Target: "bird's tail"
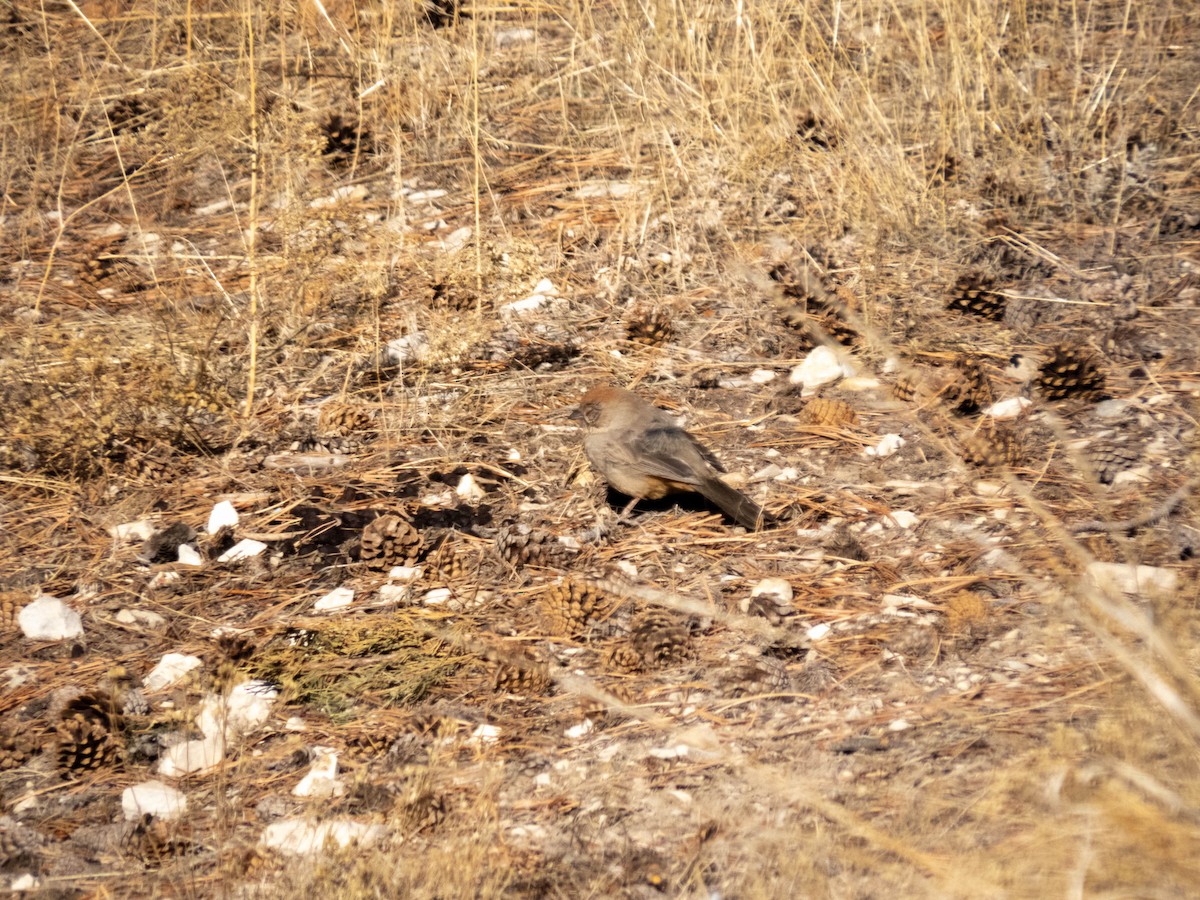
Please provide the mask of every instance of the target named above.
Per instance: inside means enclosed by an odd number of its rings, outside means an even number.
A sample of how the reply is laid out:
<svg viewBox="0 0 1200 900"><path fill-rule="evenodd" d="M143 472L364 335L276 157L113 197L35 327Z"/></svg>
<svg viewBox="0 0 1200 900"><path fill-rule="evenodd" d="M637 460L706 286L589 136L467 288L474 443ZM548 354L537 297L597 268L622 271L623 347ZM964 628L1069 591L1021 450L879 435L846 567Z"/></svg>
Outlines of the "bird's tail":
<svg viewBox="0 0 1200 900"><path fill-rule="evenodd" d="M757 530L773 520L763 509L743 494L715 476L704 480L698 487L699 492L739 524L751 530Z"/></svg>

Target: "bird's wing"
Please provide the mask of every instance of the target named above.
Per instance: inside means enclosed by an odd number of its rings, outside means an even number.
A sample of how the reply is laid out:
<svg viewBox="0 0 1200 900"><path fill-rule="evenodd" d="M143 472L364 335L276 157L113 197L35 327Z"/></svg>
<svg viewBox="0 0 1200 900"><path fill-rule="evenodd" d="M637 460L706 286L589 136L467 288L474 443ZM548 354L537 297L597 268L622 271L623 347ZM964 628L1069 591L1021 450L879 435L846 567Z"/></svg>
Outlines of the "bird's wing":
<svg viewBox="0 0 1200 900"><path fill-rule="evenodd" d="M697 485L713 474L715 458L690 435L678 427L649 427L633 440L634 450L633 456L639 469L647 475L685 484Z"/></svg>

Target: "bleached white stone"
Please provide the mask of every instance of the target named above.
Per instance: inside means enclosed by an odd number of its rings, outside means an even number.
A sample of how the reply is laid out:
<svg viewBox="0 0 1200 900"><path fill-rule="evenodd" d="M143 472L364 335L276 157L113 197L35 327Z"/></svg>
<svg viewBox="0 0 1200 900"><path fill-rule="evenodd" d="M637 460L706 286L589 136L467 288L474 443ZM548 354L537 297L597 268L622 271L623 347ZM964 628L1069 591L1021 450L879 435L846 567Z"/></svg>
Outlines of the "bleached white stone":
<svg viewBox="0 0 1200 900"><path fill-rule="evenodd" d="M1085 583L1101 588L1110 588L1125 594L1166 596L1175 591L1178 581L1177 574L1173 570L1146 565L1136 565L1093 561L1087 565L1084 573Z"/></svg>
<svg viewBox="0 0 1200 900"><path fill-rule="evenodd" d="M820 623L807 629L806 636L809 640L815 641L820 640L828 636L832 630L831 626L826 623Z"/></svg>
<svg viewBox="0 0 1200 900"><path fill-rule="evenodd" d="M252 558L260 555L267 549L267 545L263 542L251 539L243 539L229 549L218 558L218 562L229 562Z"/></svg>
<svg viewBox="0 0 1200 900"><path fill-rule="evenodd" d="M250 680L239 684L225 695L209 694L202 702L200 711L196 718L196 724L206 736L216 735L230 741L252 734L264 725L269 718L278 691L266 681Z"/></svg>
<svg viewBox="0 0 1200 900"><path fill-rule="evenodd" d="M113 538L119 541L144 541L153 536L157 528L154 522L148 519L143 519L113 526L108 531Z"/></svg>
<svg viewBox="0 0 1200 900"><path fill-rule="evenodd" d="M328 799L344 795L346 786L337 778L338 766L338 756L333 748L317 746L312 748L313 761L308 772L292 791L293 796L323 799Z"/></svg>
<svg viewBox="0 0 1200 900"><path fill-rule="evenodd" d="M456 494L461 498L470 502L475 502L481 500L487 494L474 476L469 473L461 477L455 489Z"/></svg>
<svg viewBox="0 0 1200 900"><path fill-rule="evenodd" d="M1014 397L996 402L983 411L982 415L999 420L1016 418L1023 414L1033 404L1029 399L1022 397Z"/></svg>
<svg viewBox="0 0 1200 900"><path fill-rule="evenodd" d="M754 369L749 376L749 380L755 384L766 384L772 381L777 377L777 373L773 371L764 369Z"/></svg>
<svg viewBox="0 0 1200 900"><path fill-rule="evenodd" d="M875 446L864 449L863 455L869 458L885 458L894 454L907 443L899 434L885 434Z"/></svg>
<svg viewBox="0 0 1200 900"><path fill-rule="evenodd" d="M83 636L82 621L80 615L59 598L46 594L41 594L33 602L21 609L18 615L18 624L26 638L34 640L55 641L75 638Z"/></svg>
<svg viewBox="0 0 1200 900"><path fill-rule="evenodd" d="M213 506L208 519L206 530L209 534L214 534L224 527L235 527L239 521L238 513L232 503L228 500L219 502Z"/></svg>
<svg viewBox="0 0 1200 900"><path fill-rule="evenodd" d="M158 691L173 685L183 678L190 672L202 665L202 661L194 656L174 653L170 653L165 655L150 673L143 680L143 686L150 691Z"/></svg>
<svg viewBox="0 0 1200 900"><path fill-rule="evenodd" d="M843 362L836 351L826 346L820 346L813 349L801 363L792 369L789 375L790 383L803 385L805 389L812 389L824 384L830 383L840 378L853 376L856 372L850 362Z"/></svg>
<svg viewBox="0 0 1200 900"><path fill-rule="evenodd" d="M794 594L792 586L786 579L778 577L768 577L758 582L751 590L751 597L768 597L782 604L788 604L793 600Z"/></svg>
<svg viewBox="0 0 1200 900"><path fill-rule="evenodd" d="M329 592L314 603L314 609L318 611L328 611L347 607L353 602L355 591L346 587L338 587Z"/></svg>
<svg viewBox="0 0 1200 900"><path fill-rule="evenodd" d="M146 813L163 820L173 820L179 818L187 809L187 798L176 789L156 780L151 780L128 787L122 793L122 810L127 821L139 821Z"/></svg>
<svg viewBox="0 0 1200 900"><path fill-rule="evenodd" d="M308 856L314 855L331 846L342 850L353 845L364 847L375 844L388 833L383 825L368 825L344 818L327 820L319 823L303 818L289 818L272 823L265 828L259 841L263 846L289 855Z"/></svg>
<svg viewBox="0 0 1200 900"><path fill-rule="evenodd" d="M175 778L207 771L220 765L225 759L225 741L221 734L208 735L201 739L185 741L168 748L159 759L158 772L165 777Z"/></svg>
<svg viewBox="0 0 1200 900"><path fill-rule="evenodd" d="M179 545L177 549L177 558L179 563L186 565L198 567L203 565L203 559L195 548L188 544L184 543Z"/></svg>

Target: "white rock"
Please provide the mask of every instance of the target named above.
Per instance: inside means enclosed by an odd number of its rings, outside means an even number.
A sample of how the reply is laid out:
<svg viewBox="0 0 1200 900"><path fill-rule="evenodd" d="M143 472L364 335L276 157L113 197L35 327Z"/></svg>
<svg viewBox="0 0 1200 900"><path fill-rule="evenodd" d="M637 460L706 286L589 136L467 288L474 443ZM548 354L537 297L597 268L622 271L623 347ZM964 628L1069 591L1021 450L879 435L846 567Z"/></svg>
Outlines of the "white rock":
<svg viewBox="0 0 1200 900"><path fill-rule="evenodd" d="M424 570L422 566L396 566L389 570L388 576L389 580L403 584L408 584L417 581L422 577Z"/></svg>
<svg viewBox="0 0 1200 900"><path fill-rule="evenodd" d="M424 358L428 352L428 337L422 332L414 332L387 342L385 346L385 355L389 363L398 366L408 365Z"/></svg>
<svg viewBox="0 0 1200 900"><path fill-rule="evenodd" d="M355 591L346 587L338 587L329 592L314 603L314 609L318 611L328 611L347 607L353 602Z"/></svg>
<svg viewBox="0 0 1200 900"><path fill-rule="evenodd" d="M496 31L494 39L495 44L498 49L522 43L533 41L536 35L534 31L528 28L519 27L517 28L500 29Z"/></svg>
<svg viewBox="0 0 1200 900"><path fill-rule="evenodd" d="M292 791L293 796L327 799L344 795L346 786L337 778L338 766L337 754L333 748L318 746L311 748L314 758L309 771Z"/></svg>
<svg viewBox="0 0 1200 900"><path fill-rule="evenodd" d="M488 724L481 724L471 733L471 739L478 743L493 743L497 741L501 733L501 729L497 726Z"/></svg>
<svg viewBox="0 0 1200 900"><path fill-rule="evenodd" d="M40 890L41 884L40 880L31 873L26 872L13 878L10 884L9 890L14 893L20 893Z"/></svg>
<svg viewBox="0 0 1200 900"><path fill-rule="evenodd" d="M775 475L773 480L783 483L792 482L798 480L800 476L799 471L793 467L787 467L782 469L779 473Z"/></svg>
<svg viewBox="0 0 1200 900"><path fill-rule="evenodd" d="M203 560L197 550L189 544L180 544L177 550L177 558L179 563L186 565L198 567L203 565Z"/></svg>
<svg viewBox="0 0 1200 900"><path fill-rule="evenodd" d="M621 559L616 564L616 568L624 575L632 579L638 579L638 570L636 566L632 561L625 559Z"/></svg>
<svg viewBox="0 0 1200 900"><path fill-rule="evenodd" d="M535 295L542 295L548 297L555 297L559 296L559 291L550 279L546 278L542 278L535 286L532 293Z"/></svg>
<svg viewBox="0 0 1200 900"><path fill-rule="evenodd" d="M826 623L820 623L807 629L806 636L809 640L815 641L820 640L828 636L832 630L831 626Z"/></svg>
<svg viewBox="0 0 1200 900"><path fill-rule="evenodd" d="M1129 595L1168 596L1176 590L1178 578L1176 572L1169 569L1145 565L1133 565L1093 561L1087 565L1084 574L1085 583L1103 589L1112 589Z"/></svg>
<svg viewBox="0 0 1200 900"><path fill-rule="evenodd" d="M446 604L452 598L453 594L451 590L443 587L430 590L422 597L422 603L427 606L434 606Z"/></svg>
<svg viewBox="0 0 1200 900"><path fill-rule="evenodd" d="M875 390L882 387L881 382L876 378L868 376L854 376L852 377L846 377L839 385L839 389L853 391L862 391Z"/></svg>
<svg viewBox="0 0 1200 900"><path fill-rule="evenodd" d="M25 637L33 640L56 641L80 637L84 634L80 615L60 599L47 594L41 594L33 602L21 609L18 615L18 623Z"/></svg>
<svg viewBox="0 0 1200 900"><path fill-rule="evenodd" d="M920 522L920 518L915 514L910 511L904 510L895 510L885 516L881 517L881 522L886 527L894 526L903 529L908 529L913 527Z"/></svg>
<svg viewBox="0 0 1200 900"><path fill-rule="evenodd" d="M201 703L201 709L195 720L197 725L206 736L221 736L224 740L233 741L253 733L263 726L269 718L274 701L278 695L278 691L268 683L256 680L239 683L226 695L209 694Z"/></svg>
<svg viewBox="0 0 1200 900"><path fill-rule="evenodd" d="M179 572L171 570L165 570L155 573L148 583L148 587L152 590L158 590L181 580L182 576Z"/></svg>
<svg viewBox="0 0 1200 900"><path fill-rule="evenodd" d="M225 741L221 735L217 734L202 739L186 741L175 745L163 752L158 765L158 773L166 777L176 778L209 770L218 766L225 760Z"/></svg>
<svg viewBox="0 0 1200 900"><path fill-rule="evenodd" d="M669 760L686 758L690 752L690 747L686 744L682 743L673 746L657 748L652 748L648 751L650 756L658 759Z"/></svg>
<svg viewBox="0 0 1200 900"><path fill-rule="evenodd" d="M347 819L333 819L318 823L302 818L289 818L272 823L265 828L259 842L265 847L290 855L310 856L322 852L327 846L342 849L355 845L365 847L375 844L388 833L383 825L368 825Z"/></svg>
<svg viewBox="0 0 1200 900"><path fill-rule="evenodd" d="M410 586L406 584L402 584L389 583L381 586L377 593L379 602L386 605L396 605L408 603L412 595L412 590Z"/></svg>
<svg viewBox="0 0 1200 900"><path fill-rule="evenodd" d="M156 523L148 519L142 519L133 522L120 524L110 528L109 532L113 538L119 541L144 541L152 537L157 529Z"/></svg>
<svg viewBox="0 0 1200 900"><path fill-rule="evenodd" d="M239 521L238 513L232 503L226 500L218 503L213 506L208 519L206 530L209 534L216 534L222 527L235 527Z"/></svg>
<svg viewBox="0 0 1200 900"><path fill-rule="evenodd" d="M176 789L156 780L152 780L128 787L122 793L122 808L126 821L137 821L147 814L163 820L173 820L178 818L186 811L187 805L186 797Z"/></svg>
<svg viewBox="0 0 1200 900"><path fill-rule="evenodd" d="M897 719L888 724L888 731L897 732L909 729L911 726L907 720L903 719Z"/></svg>
<svg viewBox="0 0 1200 900"><path fill-rule="evenodd" d="M754 369L749 376L749 380L755 384L766 384L772 381L777 377L777 373L773 371L764 369Z"/></svg>
<svg viewBox="0 0 1200 900"><path fill-rule="evenodd" d="M789 381L793 384L802 384L806 390L835 381L840 378L853 376L856 372L848 362L844 363L833 349L825 346L820 346L813 349L805 359L789 373Z"/></svg>
<svg viewBox="0 0 1200 900"><path fill-rule="evenodd" d="M582 738L594 731L594 725L591 719L586 719L581 723L567 728L564 733L565 737L572 740L577 740Z"/></svg>
<svg viewBox="0 0 1200 900"><path fill-rule="evenodd" d="M904 609L915 609L932 610L938 608L930 601L916 596L899 594L887 594L882 597L881 604L885 612L892 612Z"/></svg>
<svg viewBox="0 0 1200 900"><path fill-rule="evenodd" d="M456 494L461 498L470 502L476 502L482 499L487 494L474 477L468 473L461 477L455 489Z"/></svg>
<svg viewBox="0 0 1200 900"><path fill-rule="evenodd" d="M450 253L457 252L467 245L473 233L471 228L466 225L457 229L441 240L440 243L443 250Z"/></svg>
<svg viewBox="0 0 1200 900"><path fill-rule="evenodd" d="M1022 397L1014 397L996 402L983 411L982 415L999 420L1017 418L1025 412L1033 404L1029 399Z"/></svg>
<svg viewBox="0 0 1200 900"><path fill-rule="evenodd" d="M869 458L885 458L894 454L907 443L899 434L890 433L885 435L875 446L864 449L863 455Z"/></svg>
<svg viewBox="0 0 1200 900"><path fill-rule="evenodd" d="M233 546L219 557L217 562L229 562L252 558L261 555L267 548L267 544L253 539L243 539Z"/></svg>
<svg viewBox="0 0 1200 900"><path fill-rule="evenodd" d="M523 459L521 452L515 448L510 448L505 455L508 462L519 462Z"/></svg>
<svg viewBox="0 0 1200 900"><path fill-rule="evenodd" d="M307 722L300 716L292 716L287 719L284 725L285 730L292 732L304 732L308 730Z"/></svg>
<svg viewBox="0 0 1200 900"><path fill-rule="evenodd" d="M549 302L549 298L542 294L533 294L523 299L511 302L501 307L500 312L505 316L523 315L540 309Z"/></svg>
<svg viewBox="0 0 1200 900"><path fill-rule="evenodd" d="M202 665L202 661L197 657L188 655L172 653L165 655L155 667L143 680L143 686L150 691L158 691L173 685L183 678L190 672Z"/></svg>
<svg viewBox="0 0 1200 900"><path fill-rule="evenodd" d="M633 186L629 182L613 181L590 181L577 188L574 195L579 198L609 198L618 199L628 196L633 190Z"/></svg>
<svg viewBox="0 0 1200 900"><path fill-rule="evenodd" d="M751 590L751 598L763 596L769 597L781 604L790 604L794 596L793 588L786 579L779 577L768 577L758 582Z"/></svg>
<svg viewBox="0 0 1200 900"><path fill-rule="evenodd" d="M1096 404L1092 409L1092 414L1098 418L1116 418L1122 416L1126 411L1132 405L1130 401L1125 399L1109 399Z"/></svg>
<svg viewBox="0 0 1200 900"><path fill-rule="evenodd" d="M749 476L748 482L754 483L776 479L785 470L776 463L770 463Z"/></svg>
<svg viewBox="0 0 1200 900"><path fill-rule="evenodd" d="M119 623L129 625L134 625L150 629L156 629L165 626L166 622L164 617L150 610L134 609L120 609L113 618Z"/></svg>
<svg viewBox="0 0 1200 900"><path fill-rule="evenodd" d="M415 191L408 194L406 198L408 201L416 203L427 202L442 198L449 192L445 189L439 189L435 188L421 191Z"/></svg>

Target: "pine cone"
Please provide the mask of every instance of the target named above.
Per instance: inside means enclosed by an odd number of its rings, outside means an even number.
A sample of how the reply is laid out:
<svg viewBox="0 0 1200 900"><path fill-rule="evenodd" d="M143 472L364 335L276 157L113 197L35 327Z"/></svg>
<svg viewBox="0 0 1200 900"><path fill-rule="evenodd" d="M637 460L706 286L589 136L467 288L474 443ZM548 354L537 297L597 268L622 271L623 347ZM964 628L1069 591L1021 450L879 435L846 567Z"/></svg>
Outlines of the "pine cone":
<svg viewBox="0 0 1200 900"><path fill-rule="evenodd" d="M690 655L691 636L687 627L678 623L676 617L666 610L652 607L640 614L631 627L630 644L647 665L667 665L683 660Z"/></svg>
<svg viewBox="0 0 1200 900"><path fill-rule="evenodd" d="M1033 298L1015 298L1007 303L1004 315L1004 323L1009 327L1017 331L1027 332L1032 331L1034 327L1054 318L1046 302Z"/></svg>
<svg viewBox="0 0 1200 900"><path fill-rule="evenodd" d="M891 391L893 396L904 402L918 402L930 393L930 378L928 372L914 368L907 368L899 373Z"/></svg>
<svg viewBox="0 0 1200 900"><path fill-rule="evenodd" d="M1099 400L1105 397L1105 376L1094 353L1090 349L1078 344L1061 344L1052 348L1051 357L1041 367L1035 383L1045 398L1053 401L1076 397L1089 400Z"/></svg>
<svg viewBox="0 0 1200 900"><path fill-rule="evenodd" d="M568 562L576 553L562 543L551 533L522 524L502 528L498 531L496 539L496 549L501 558L513 565L560 566Z"/></svg>
<svg viewBox="0 0 1200 900"><path fill-rule="evenodd" d="M801 410L798 416L799 423L830 427L839 427L857 424L857 415L854 409L847 403L841 400L822 398L815 398L807 403Z"/></svg>
<svg viewBox="0 0 1200 900"><path fill-rule="evenodd" d="M619 672L630 674L640 672L643 667L643 660L641 654L629 642L622 640L613 643L606 649L603 659L604 665Z"/></svg>
<svg viewBox="0 0 1200 900"><path fill-rule="evenodd" d="M1165 213L1160 221L1159 230L1160 235L1167 236L1187 236L1195 233L1200 227L1200 212L1190 212L1178 210L1172 210Z"/></svg>
<svg viewBox="0 0 1200 900"><path fill-rule="evenodd" d="M760 656L742 662L722 674L719 679L722 690L733 696L742 696L748 694L758 694L788 692L792 690L792 680L783 660L767 656Z"/></svg>
<svg viewBox="0 0 1200 900"><path fill-rule="evenodd" d="M340 114L332 114L322 125L327 139L323 154L335 165L342 165L350 161L354 156L356 151L369 152L371 141L370 132L352 120L344 120Z"/></svg>
<svg viewBox="0 0 1200 900"><path fill-rule="evenodd" d="M995 279L977 272L968 272L958 277L950 292L950 299L947 305L948 309L982 317L991 320L1000 321L1005 318L1006 298L994 290Z"/></svg>
<svg viewBox="0 0 1200 900"><path fill-rule="evenodd" d="M318 432L324 436L348 436L354 433L373 430L374 418L370 409L361 405L336 402L325 402L320 408L318 420Z"/></svg>
<svg viewBox="0 0 1200 900"><path fill-rule="evenodd" d="M27 732L7 729L0 735L0 772L20 767L31 756L32 750L30 738Z"/></svg>
<svg viewBox="0 0 1200 900"><path fill-rule="evenodd" d="M117 741L110 729L112 717L89 704L96 695L84 695L69 704L56 726L57 746L57 760L59 767L69 772L92 771L114 761L117 754Z"/></svg>
<svg viewBox="0 0 1200 900"><path fill-rule="evenodd" d="M630 313L625 322L625 329L628 340L647 346L659 346L668 342L672 335L672 324L669 312L663 309L638 306Z"/></svg>
<svg viewBox="0 0 1200 900"><path fill-rule="evenodd" d="M770 277L782 286L782 299L776 304L784 323L800 332L804 347L808 348L833 342L845 345L853 343L858 337L856 330L843 317L844 303L832 292L824 278L814 267L805 262L791 263L786 262L776 265L770 272Z"/></svg>
<svg viewBox="0 0 1200 900"><path fill-rule="evenodd" d="M603 617L616 605L613 598L592 585L579 583L571 579L560 579L542 596L542 607L548 626L553 633L574 638L585 633L590 622Z"/></svg>
<svg viewBox="0 0 1200 900"><path fill-rule="evenodd" d="M397 515L389 514L378 517L364 528L360 545L359 558L374 569L386 569L400 565L412 566L419 560L422 543L420 532L407 520Z"/></svg>
<svg viewBox="0 0 1200 900"><path fill-rule="evenodd" d="M1140 448L1128 445L1122 445L1109 441L1101 441L1088 446L1085 455L1098 481L1103 484L1110 485L1120 473L1135 467L1141 459L1142 455Z"/></svg>
<svg viewBox="0 0 1200 900"><path fill-rule="evenodd" d="M493 685L496 691L525 695L546 693L552 682L548 665L527 650L519 657L514 657L510 660L498 659L493 662Z"/></svg>
<svg viewBox="0 0 1200 900"><path fill-rule="evenodd" d="M953 377L942 393L947 405L956 412L963 415L973 415L990 405L994 399L991 383L981 362L961 355L952 367Z"/></svg>
<svg viewBox="0 0 1200 900"><path fill-rule="evenodd" d="M0 633L14 631L18 626L18 617L20 610L31 602L29 596L22 592L16 591L0 591Z"/></svg>
<svg viewBox="0 0 1200 900"><path fill-rule="evenodd" d="M963 457L970 465L986 468L996 468L1019 465L1023 455L1023 449L1019 436L1013 430L993 425L986 425L964 441L962 452Z"/></svg>

